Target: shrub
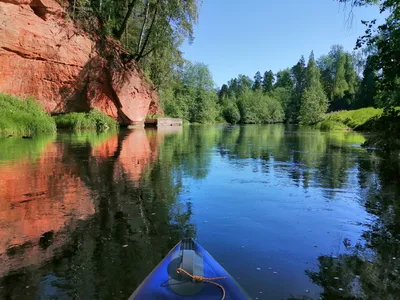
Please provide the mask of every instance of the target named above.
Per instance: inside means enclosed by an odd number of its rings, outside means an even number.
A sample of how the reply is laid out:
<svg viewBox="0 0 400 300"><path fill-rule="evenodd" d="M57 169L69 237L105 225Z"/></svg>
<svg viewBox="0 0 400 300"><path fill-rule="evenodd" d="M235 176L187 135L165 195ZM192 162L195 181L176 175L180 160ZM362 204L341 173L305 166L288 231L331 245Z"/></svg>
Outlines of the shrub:
<svg viewBox="0 0 400 300"><path fill-rule="evenodd" d="M58 128L63 128L77 130L106 130L110 128L114 129L118 128L118 123L114 120L108 116L101 112L96 110L93 110L88 113L82 113L72 112L74 113L61 114L53 117L55 121Z"/></svg>
<svg viewBox="0 0 400 300"><path fill-rule="evenodd" d="M239 122L240 120L240 113L238 107L235 105L237 104L232 104L223 109L223 116L226 121L231 124L235 124Z"/></svg>

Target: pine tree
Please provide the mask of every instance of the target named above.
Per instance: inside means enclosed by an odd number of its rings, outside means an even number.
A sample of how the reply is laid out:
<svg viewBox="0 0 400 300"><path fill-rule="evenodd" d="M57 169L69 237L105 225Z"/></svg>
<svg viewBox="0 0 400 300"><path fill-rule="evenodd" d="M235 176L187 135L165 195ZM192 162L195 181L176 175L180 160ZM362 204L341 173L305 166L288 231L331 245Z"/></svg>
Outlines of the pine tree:
<svg viewBox="0 0 400 300"><path fill-rule="evenodd" d="M320 72L316 65L313 51L309 59L305 74L305 89L302 95L300 104L299 115L299 119L301 123L306 124L313 124L321 120L322 116L327 110L328 106L328 102L327 97L323 89L320 79Z"/></svg>
<svg viewBox="0 0 400 300"><path fill-rule="evenodd" d="M306 66L304 56L301 56L300 60L296 65L292 67L291 71L294 85L294 88L291 101L288 107L287 116L288 121L297 121L299 117L299 113L301 98L304 91L306 79Z"/></svg>
<svg viewBox="0 0 400 300"><path fill-rule="evenodd" d="M253 91L254 90L260 90L262 87L262 77L260 72L258 71L257 71L254 77Z"/></svg>
<svg viewBox="0 0 400 300"><path fill-rule="evenodd" d="M293 88L294 83L293 82L291 77L291 73L290 69L284 69L286 70L279 71L277 74L277 80L275 84L275 88L283 88L287 89L291 91Z"/></svg>
<svg viewBox="0 0 400 300"><path fill-rule="evenodd" d="M341 53L336 67L336 71L334 84L333 95L334 99L340 99L344 97L345 96L345 92L349 89L349 87L346 80L345 63L346 65L346 56L342 53Z"/></svg>
<svg viewBox="0 0 400 300"><path fill-rule="evenodd" d="M299 61L292 69L293 78L295 89L295 93L299 96L301 95L304 90L305 86L305 74L306 68L304 55L303 57L302 55Z"/></svg>
<svg viewBox="0 0 400 300"><path fill-rule="evenodd" d="M263 84L262 82L263 88L264 93L266 93L272 91L274 82L274 75L272 71L270 70L271 71L267 71L264 73Z"/></svg>
<svg viewBox="0 0 400 300"><path fill-rule="evenodd" d="M356 75L355 67L353 63L354 60L352 56L348 53L346 53L345 72L345 76L348 86L348 94L353 95L356 93L358 82L357 73Z"/></svg>

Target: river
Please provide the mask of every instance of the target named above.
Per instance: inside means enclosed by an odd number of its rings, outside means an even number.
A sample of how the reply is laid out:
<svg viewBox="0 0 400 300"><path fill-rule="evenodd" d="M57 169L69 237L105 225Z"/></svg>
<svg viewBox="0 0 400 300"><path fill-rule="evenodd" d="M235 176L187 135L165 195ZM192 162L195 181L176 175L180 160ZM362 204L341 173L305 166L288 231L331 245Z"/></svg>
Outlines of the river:
<svg viewBox="0 0 400 300"><path fill-rule="evenodd" d="M400 166L398 158L385 158L382 154L360 147L366 138L360 133L325 133L307 128L299 128L282 125L194 126L153 130L140 130L100 133L61 133L25 139L14 138L0 138L0 299L126 299L153 268L182 237L195 237L249 293L255 299L361 299L396 299L400 293Z"/></svg>

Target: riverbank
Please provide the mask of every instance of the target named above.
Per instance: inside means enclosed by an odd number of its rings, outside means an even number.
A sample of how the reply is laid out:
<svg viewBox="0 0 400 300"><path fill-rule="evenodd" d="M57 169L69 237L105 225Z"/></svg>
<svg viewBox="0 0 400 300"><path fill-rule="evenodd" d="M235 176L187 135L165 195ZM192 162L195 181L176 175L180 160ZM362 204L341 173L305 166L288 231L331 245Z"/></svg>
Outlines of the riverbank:
<svg viewBox="0 0 400 300"><path fill-rule="evenodd" d="M325 115L324 120L316 124L314 128L326 131L348 131L352 130L361 131L367 131L371 133L370 137L366 141L363 146L368 147L372 147L387 151L397 150L400 149L400 108L395 108L386 111L370 107L356 110L333 112Z"/></svg>
<svg viewBox="0 0 400 300"><path fill-rule="evenodd" d="M371 121L375 119L379 119L383 113L383 109L376 109L371 107L354 110L346 110L329 113L325 115L323 120L317 123L315 126L318 129L326 131L345 130L372 130Z"/></svg>
<svg viewBox="0 0 400 300"><path fill-rule="evenodd" d="M117 122L103 113L96 110L93 110L87 113L69 113L52 116L45 112L37 102L32 98L22 98L11 95L0 93L0 133L5 134L20 134L29 136L40 133L54 133L59 129L82 130L98 130L117 129L119 126Z"/></svg>

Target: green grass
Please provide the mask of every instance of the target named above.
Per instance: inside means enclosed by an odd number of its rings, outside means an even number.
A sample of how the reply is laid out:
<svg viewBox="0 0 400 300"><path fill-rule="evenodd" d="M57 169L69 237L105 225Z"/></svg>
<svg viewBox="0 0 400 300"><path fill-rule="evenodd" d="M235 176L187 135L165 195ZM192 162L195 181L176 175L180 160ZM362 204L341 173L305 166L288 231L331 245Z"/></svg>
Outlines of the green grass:
<svg viewBox="0 0 400 300"><path fill-rule="evenodd" d="M383 113L383 109L377 109L370 107L356 110L351 110L347 111L345 110L326 114L324 120L316 124L316 127L322 130L328 131L332 131L350 129L361 129L369 121L373 119L379 118Z"/></svg>
<svg viewBox="0 0 400 300"><path fill-rule="evenodd" d="M0 93L0 132L4 134L21 134L30 135L38 133L48 133L56 131L56 126L54 121L40 106L36 101L31 98L24 99L11 95Z"/></svg>
<svg viewBox="0 0 400 300"><path fill-rule="evenodd" d="M57 128L61 128L77 130L96 130L117 129L119 124L114 120L108 116L103 113L96 110L93 110L88 113L73 113L61 114L53 117L56 123Z"/></svg>

